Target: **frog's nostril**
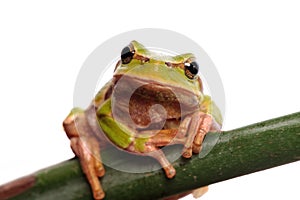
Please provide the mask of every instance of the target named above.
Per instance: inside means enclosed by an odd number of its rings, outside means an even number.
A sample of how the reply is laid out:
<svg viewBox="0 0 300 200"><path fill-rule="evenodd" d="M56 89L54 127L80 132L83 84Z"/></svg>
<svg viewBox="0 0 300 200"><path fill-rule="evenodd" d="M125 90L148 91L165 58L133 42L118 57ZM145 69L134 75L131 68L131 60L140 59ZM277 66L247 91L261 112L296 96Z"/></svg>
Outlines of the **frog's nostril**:
<svg viewBox="0 0 300 200"><path fill-rule="evenodd" d="M169 62L165 62L165 64L169 67L171 67L171 63Z"/></svg>

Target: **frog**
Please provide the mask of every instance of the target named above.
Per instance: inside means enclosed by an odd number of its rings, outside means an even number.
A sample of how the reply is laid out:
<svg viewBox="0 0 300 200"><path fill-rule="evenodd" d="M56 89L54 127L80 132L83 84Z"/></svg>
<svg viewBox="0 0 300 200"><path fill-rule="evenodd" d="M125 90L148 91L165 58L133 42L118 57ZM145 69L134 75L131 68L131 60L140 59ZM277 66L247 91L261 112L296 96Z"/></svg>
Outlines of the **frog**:
<svg viewBox="0 0 300 200"><path fill-rule="evenodd" d="M121 54L115 66L112 78L103 86L95 96L91 103L86 109L74 108L63 122L63 127L70 141L70 146L74 153L79 159L82 170L85 174L92 191L93 198L97 200L104 199L105 195L100 181L105 173L104 165L101 160L101 151L108 143L123 151L140 156L148 156L157 160L165 174L166 178L171 179L175 177L176 171L174 167L166 157L162 148L171 145L182 145L182 157L191 158L193 154L199 154L206 134L210 132L221 131L222 117L220 110L209 95L204 94L202 80L199 75L199 66L193 53L188 53L172 55L160 53L149 49L137 41L133 40L121 50Z"/></svg>

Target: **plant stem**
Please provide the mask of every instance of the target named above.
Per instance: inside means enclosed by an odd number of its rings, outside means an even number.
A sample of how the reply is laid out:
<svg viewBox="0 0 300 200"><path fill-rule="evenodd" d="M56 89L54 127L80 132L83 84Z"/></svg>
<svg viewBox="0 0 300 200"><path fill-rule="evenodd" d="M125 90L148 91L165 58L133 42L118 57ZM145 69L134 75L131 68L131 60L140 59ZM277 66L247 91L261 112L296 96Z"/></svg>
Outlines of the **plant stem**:
<svg viewBox="0 0 300 200"><path fill-rule="evenodd" d="M209 133L206 137L204 150L214 146L210 153L202 158L203 154L195 155L190 159L179 158L173 164L177 172L176 177L172 179L167 179L161 169L145 173L130 173L122 172L106 166L106 174L101 180L106 195L106 199L114 200L121 199L157 199L229 179L300 160L300 112L278 118L258 123L252 125L237 129L220 133ZM92 199L90 188L81 170L78 159L75 158L41 170L33 174L0 186L0 199L27 199L52 200L63 199L67 200L82 199ZM109 149L102 154L108 155L112 155L115 150ZM125 165L128 160L118 161L118 164ZM176 150L171 148L171 152Z"/></svg>

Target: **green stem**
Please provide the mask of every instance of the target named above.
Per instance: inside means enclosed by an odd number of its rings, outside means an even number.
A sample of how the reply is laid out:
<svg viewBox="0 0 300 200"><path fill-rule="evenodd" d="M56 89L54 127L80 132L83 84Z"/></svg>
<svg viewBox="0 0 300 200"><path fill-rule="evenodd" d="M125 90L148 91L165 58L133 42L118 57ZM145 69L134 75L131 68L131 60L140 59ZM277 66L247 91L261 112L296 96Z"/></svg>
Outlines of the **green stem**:
<svg viewBox="0 0 300 200"><path fill-rule="evenodd" d="M211 146L215 145L213 149L204 158L199 158L199 155L195 155L190 159L185 159L181 158L173 163L177 171L176 178L169 180L166 178L162 170L158 170L146 173L129 173L123 172L107 167L105 176L100 179L106 194L106 199L156 199L211 184L247 174L270 168L300 160L300 113L293 114L255 124L234 130L220 133L209 133L207 137L203 151ZM27 199L52 200L63 199L67 200L74 199L92 199L90 188L84 176L81 171L79 163L77 159L71 159L40 171L2 186L0 186L0 199L5 199L12 197L11 199ZM108 154L112 156L114 150L108 149L103 157ZM117 163L123 165L127 162L125 158L123 161ZM208 138L218 138L216 145L214 139Z"/></svg>

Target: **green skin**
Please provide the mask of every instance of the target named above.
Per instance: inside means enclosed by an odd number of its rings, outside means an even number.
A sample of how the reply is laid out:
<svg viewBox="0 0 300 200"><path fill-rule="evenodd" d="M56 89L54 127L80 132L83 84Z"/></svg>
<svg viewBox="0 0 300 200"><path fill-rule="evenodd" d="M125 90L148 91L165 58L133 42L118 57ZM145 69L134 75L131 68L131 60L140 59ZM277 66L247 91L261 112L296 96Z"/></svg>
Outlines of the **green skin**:
<svg viewBox="0 0 300 200"><path fill-rule="evenodd" d="M160 163L168 178L173 178L177 172L169 162L160 148L172 144L180 144L184 145L182 156L188 158L194 153L200 153L201 145L206 133L210 131L219 131L222 123L222 117L219 110L209 96L203 94L202 83L198 75L191 75L190 71L185 68L185 63L195 62L195 56L191 53L172 56L157 54L148 50L138 42L132 41L129 46L133 53L128 62L119 61L115 69L114 76L98 93L89 107L85 110L74 108L63 123L66 134L70 138L72 150L79 158L83 170L92 188L94 199L103 199L105 195L98 178L103 176L105 172L100 155L100 147L104 147L108 140L119 148L128 152L140 155L153 157ZM165 115L160 107L154 107L161 104L165 110ZM126 102L126 94L131 94L128 100Z"/></svg>

